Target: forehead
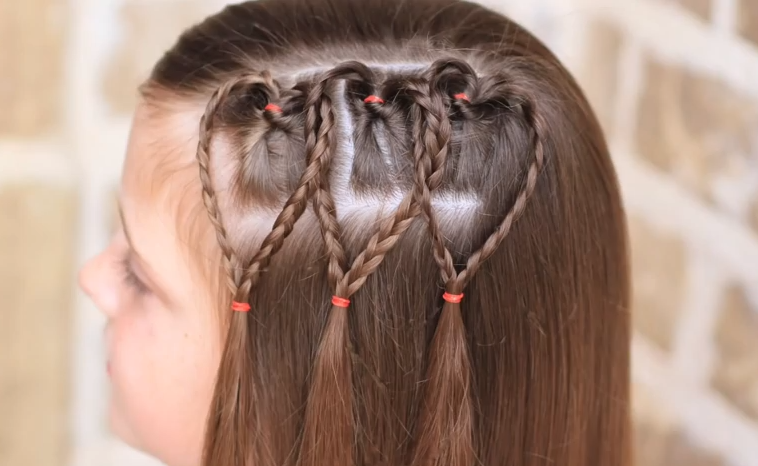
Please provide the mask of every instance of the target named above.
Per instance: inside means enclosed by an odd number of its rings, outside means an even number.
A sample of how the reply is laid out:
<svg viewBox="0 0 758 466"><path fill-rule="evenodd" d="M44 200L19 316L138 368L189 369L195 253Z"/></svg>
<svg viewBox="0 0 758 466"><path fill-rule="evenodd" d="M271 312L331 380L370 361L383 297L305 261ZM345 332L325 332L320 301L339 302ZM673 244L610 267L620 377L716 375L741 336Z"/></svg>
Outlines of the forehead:
<svg viewBox="0 0 758 466"><path fill-rule="evenodd" d="M174 252L178 260L194 259L198 257L209 258L209 254L196 254L200 251L208 251L210 227L202 202L201 189L195 155L197 143L197 127L203 110L191 107L178 108L171 110L142 102L138 107L133 118L121 183L121 204L135 243L135 247L145 249L141 254L159 256L168 252ZM207 263L199 270L208 270Z"/></svg>
<svg viewBox="0 0 758 466"><path fill-rule="evenodd" d="M164 108L142 101L138 106L133 117L122 181L124 187L137 187L146 177L153 180L151 191L166 187L167 178L173 178L187 171L195 161L195 150L197 142L198 124L203 111L190 107ZM142 192L152 196L154 193Z"/></svg>

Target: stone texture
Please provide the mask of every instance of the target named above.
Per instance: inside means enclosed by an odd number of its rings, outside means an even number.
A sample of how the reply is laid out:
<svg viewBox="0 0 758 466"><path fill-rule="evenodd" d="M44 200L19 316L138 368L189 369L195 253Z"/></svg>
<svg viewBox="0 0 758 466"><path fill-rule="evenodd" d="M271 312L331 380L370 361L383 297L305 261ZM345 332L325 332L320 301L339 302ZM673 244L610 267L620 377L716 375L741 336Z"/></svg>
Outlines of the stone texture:
<svg viewBox="0 0 758 466"><path fill-rule="evenodd" d="M64 466L68 451L68 414L71 335L73 316L71 305L74 273L75 195L74 190L28 184L17 184L0 188L0 317L0 404L2 411L0 418L0 465Z"/></svg>
<svg viewBox="0 0 758 466"><path fill-rule="evenodd" d="M713 186L716 180L732 180L736 182L757 169L753 160L758 151L758 141L754 129L758 123L758 102L731 89L719 81L691 73L683 69L658 63L650 59L646 68L646 80L639 113L637 142L639 150L644 157L705 199L715 202Z"/></svg>
<svg viewBox="0 0 758 466"><path fill-rule="evenodd" d="M740 8L738 17L740 33L746 38L754 43L758 46L758 3L754 0L740 0L739 2Z"/></svg>
<svg viewBox="0 0 758 466"><path fill-rule="evenodd" d="M613 127L613 117L615 109L619 52L623 41L620 31L613 25L599 19L592 22L587 34L588 49L585 54L586 60L579 72L578 78L584 90L606 133L610 134Z"/></svg>
<svg viewBox="0 0 758 466"><path fill-rule="evenodd" d="M646 422L638 422L635 429L635 465L640 466L727 466L726 462L716 453L705 451L698 447L678 429L669 431L662 430Z"/></svg>
<svg viewBox="0 0 758 466"><path fill-rule="evenodd" d="M0 115L0 136L31 137L55 130L61 121L61 104L63 87L65 83L64 67L67 25L67 2L63 0L25 0L21 1L5 0L0 3L0 87L0 100L4 108Z"/></svg>
<svg viewBox="0 0 758 466"><path fill-rule="evenodd" d="M632 400L633 414L635 421L655 428L659 433L672 431L678 425L675 416L666 405L662 403L656 393L649 388L639 383L632 382Z"/></svg>
<svg viewBox="0 0 758 466"><path fill-rule="evenodd" d="M722 304L721 313L715 336L719 359L715 367L712 383L732 404L752 418L758 421L758 308L752 308L744 289L735 287L728 290Z"/></svg>
<svg viewBox="0 0 758 466"><path fill-rule="evenodd" d="M632 258L633 284L633 321L635 329L642 333L663 349L670 349L674 331L682 307L685 289L686 271L686 252L681 238L666 235L656 231L639 218L632 217L629 222Z"/></svg>
<svg viewBox="0 0 758 466"><path fill-rule="evenodd" d="M702 19L708 21L711 17L711 12L712 4L711 0L670 0L686 8L690 11Z"/></svg>
<svg viewBox="0 0 758 466"><path fill-rule="evenodd" d="M117 113L130 113L136 103L138 86L144 82L156 61L173 45L182 31L200 21L209 14L214 12L214 2L196 1L148 2L126 2L121 8L119 14L122 30L122 38L112 55L112 59L107 63L102 85L105 99L111 110Z"/></svg>
<svg viewBox="0 0 758 466"><path fill-rule="evenodd" d="M681 433L681 428L674 415L662 401L648 388L639 384L633 384L632 397L635 426L634 438L635 444L635 465L643 466L727 466L716 454L701 450Z"/></svg>

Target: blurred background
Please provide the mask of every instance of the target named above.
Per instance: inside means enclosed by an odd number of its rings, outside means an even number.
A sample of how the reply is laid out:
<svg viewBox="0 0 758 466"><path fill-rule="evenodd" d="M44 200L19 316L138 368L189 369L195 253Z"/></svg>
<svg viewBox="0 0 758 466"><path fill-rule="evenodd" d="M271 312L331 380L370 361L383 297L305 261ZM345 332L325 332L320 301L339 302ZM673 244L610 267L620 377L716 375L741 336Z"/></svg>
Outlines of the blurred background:
<svg viewBox="0 0 758 466"><path fill-rule="evenodd" d="M580 80L601 119L611 143L629 215L634 275L633 407L636 419L637 466L758 466L758 0L482 0L487 5L511 15L548 43ZM101 340L103 318L75 288L75 272L83 261L105 245L114 219L114 198L137 84L180 31L227 3L219 0L0 0L0 341L0 466L144 466L156 464L111 439L105 427L104 407L107 394Z"/></svg>

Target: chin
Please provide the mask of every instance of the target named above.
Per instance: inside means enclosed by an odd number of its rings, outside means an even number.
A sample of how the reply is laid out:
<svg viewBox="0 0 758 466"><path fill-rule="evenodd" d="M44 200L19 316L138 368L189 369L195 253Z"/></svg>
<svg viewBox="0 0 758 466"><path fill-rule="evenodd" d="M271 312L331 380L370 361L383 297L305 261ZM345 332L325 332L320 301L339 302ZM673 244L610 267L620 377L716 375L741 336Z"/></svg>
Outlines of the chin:
<svg viewBox="0 0 758 466"><path fill-rule="evenodd" d="M160 425L148 416L143 419L126 418L120 410L118 406L111 402L109 413L109 427L113 435L128 446L154 458L168 466L199 466L201 462L202 451L201 442L199 447L187 447L188 444L196 445L196 442L185 442L171 432L170 426Z"/></svg>
<svg viewBox="0 0 758 466"><path fill-rule="evenodd" d="M137 437L126 421L118 408L117 408L111 400L109 408L108 425L111 434L130 447L143 452L150 453L145 451L144 446L139 442Z"/></svg>

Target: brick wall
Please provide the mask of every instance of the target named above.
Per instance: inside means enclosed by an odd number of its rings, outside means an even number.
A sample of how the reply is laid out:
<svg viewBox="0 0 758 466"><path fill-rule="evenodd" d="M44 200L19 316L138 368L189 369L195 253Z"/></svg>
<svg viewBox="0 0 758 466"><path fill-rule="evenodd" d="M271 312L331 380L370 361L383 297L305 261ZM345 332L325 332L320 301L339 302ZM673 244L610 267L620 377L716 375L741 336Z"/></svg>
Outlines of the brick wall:
<svg viewBox="0 0 758 466"><path fill-rule="evenodd" d="M635 286L633 368L639 466L758 466L758 78L758 0L481 0L488 5L509 12L548 41L580 79L603 122L613 149L630 218ZM112 217L112 192L117 182L136 86L162 50L182 28L225 3L219 0L0 0L0 98L6 110L0 114L0 279L0 465L83 466L154 464L112 440L104 430L103 409L106 395L101 348L102 318L74 288L74 270L106 242Z"/></svg>

